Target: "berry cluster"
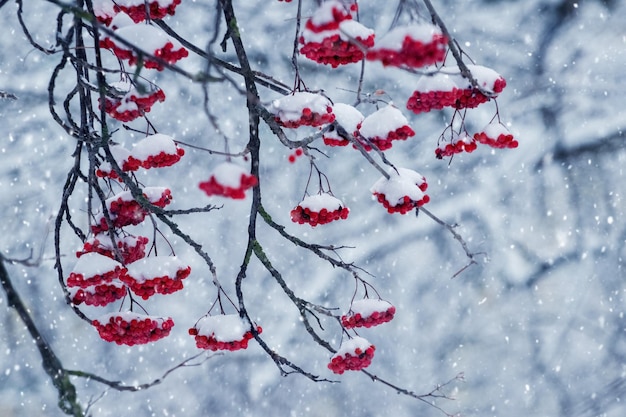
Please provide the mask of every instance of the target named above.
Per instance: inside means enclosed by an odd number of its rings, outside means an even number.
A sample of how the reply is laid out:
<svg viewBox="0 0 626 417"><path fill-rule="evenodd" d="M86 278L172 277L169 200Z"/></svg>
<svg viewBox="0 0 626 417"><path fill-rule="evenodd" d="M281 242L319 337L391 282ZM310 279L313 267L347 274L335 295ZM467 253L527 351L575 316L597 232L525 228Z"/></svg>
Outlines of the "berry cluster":
<svg viewBox="0 0 626 417"><path fill-rule="evenodd" d="M92 321L92 325L98 330L100 337L106 341L130 346L152 342L168 336L175 322L170 318L165 319L163 318L144 315L133 312L126 312L124 313L118 313L108 314Z"/></svg>
<svg viewBox="0 0 626 417"><path fill-rule="evenodd" d="M188 56L188 51L176 41L167 37L161 30L154 26L146 24L139 24L120 27L114 33L120 38L134 45L144 45L145 51L160 59L158 61L147 56L139 55L136 50L122 43L114 38L106 37L100 41L100 48L110 49L120 60L128 60L130 65L134 65L140 62L144 67L162 71L164 68L163 60L169 64L173 64L183 58Z"/></svg>
<svg viewBox="0 0 626 417"><path fill-rule="evenodd" d="M270 110L274 115L276 120L281 126L289 128L297 128L301 126L320 126L335 121L335 116L332 112L332 104L329 99L322 95L308 92L296 92L273 101Z"/></svg>
<svg viewBox="0 0 626 417"><path fill-rule="evenodd" d="M355 107L342 103L337 103L333 105L332 110L335 115L335 121L323 134L323 142L329 146L346 146L355 138L354 133L358 131L361 127L364 117Z"/></svg>
<svg viewBox="0 0 626 417"><path fill-rule="evenodd" d="M127 294L127 289L121 282L113 281L114 282L100 284L82 288L70 288L70 297L73 304L78 305L84 302L86 305L97 306L104 306L122 298Z"/></svg>
<svg viewBox="0 0 626 417"><path fill-rule="evenodd" d="M194 337L198 348L214 351L221 350L235 351L248 348L248 341L254 338L253 333L243 320L239 315L221 315L211 316L207 315L200 319L193 328L189 328L189 334ZM262 331L261 326L256 326L256 331L259 335Z"/></svg>
<svg viewBox="0 0 626 417"><path fill-rule="evenodd" d="M513 135L507 130L505 126L499 123L491 123L485 127L482 132L476 133L473 138L478 142L495 148L517 148L519 144L517 140L515 140Z"/></svg>
<svg viewBox="0 0 626 417"><path fill-rule="evenodd" d="M140 0L115 0L115 10L125 12L136 24L146 20L162 19L168 15L174 15L175 13L176 6L180 4L182 0L156 0L152 1Z"/></svg>
<svg viewBox="0 0 626 417"><path fill-rule="evenodd" d="M404 140L415 135L413 129L408 125L408 121L404 115L394 105L390 104L366 117L363 121L359 130L359 140L365 149L369 152L372 148L371 143L381 150L386 150L392 147L392 141L397 140Z"/></svg>
<svg viewBox="0 0 626 417"><path fill-rule="evenodd" d="M120 276L120 280L126 284L133 293L146 300L156 293L161 294L169 294L181 290L183 286L182 280L190 276L191 268L180 261L177 257L161 256L155 256L143 259L128 265L126 273Z"/></svg>
<svg viewBox="0 0 626 417"><path fill-rule="evenodd" d="M172 137L158 133L146 137L133 146L129 160L133 163L138 164L145 169L167 167L173 165L179 161L185 153L184 149L177 147Z"/></svg>
<svg viewBox="0 0 626 417"><path fill-rule="evenodd" d="M244 199L246 190L255 186L258 182L256 177L248 173L240 166L231 162L224 162L216 167L211 174L208 180L200 183L199 188L205 192L209 197L214 195L226 197L234 199Z"/></svg>
<svg viewBox="0 0 626 417"><path fill-rule="evenodd" d="M372 186L371 191L380 203L386 208L389 213L399 213L404 214L429 202L430 199L428 195L424 194L428 186L424 177L420 174L414 171L403 168L392 169L388 171L389 178L382 177Z"/></svg>
<svg viewBox="0 0 626 417"><path fill-rule="evenodd" d="M365 298L367 299L358 300L353 302L349 312L341 317L342 325L347 329L359 327L364 327L368 328L388 322L392 320L396 311L395 307L385 300Z"/></svg>
<svg viewBox="0 0 626 417"><path fill-rule="evenodd" d="M450 142L441 142L438 146L435 151L436 157L441 160L444 157L452 156L459 153L466 152L470 153L474 151L477 147L476 141L465 133L460 134L455 134Z"/></svg>
<svg viewBox="0 0 626 417"><path fill-rule="evenodd" d="M145 247L148 242L148 238L141 236L135 236L130 235L118 238L116 244L119 253L122 258L122 262L126 265L136 261L145 257ZM115 255L114 246L109 236L105 234L100 234L91 238L84 242L82 250L75 253L78 258L87 253L95 252L115 260Z"/></svg>
<svg viewBox="0 0 626 417"><path fill-rule="evenodd" d="M445 107L451 107L457 109L474 108L496 97L506 86L506 81L501 75L489 68L476 65L467 65L468 68L477 82L479 89L473 86L460 75L460 70L454 69L442 68L435 74L422 76L416 84L416 89L407 102L407 108L417 114L434 110L439 110Z"/></svg>
<svg viewBox="0 0 626 417"><path fill-rule="evenodd" d="M331 371L337 374L342 374L347 370L353 370L357 371L365 368L370 365L374 355L375 346L369 343L366 339L357 336L343 342L340 348L334 356L332 357L328 367Z"/></svg>
<svg viewBox="0 0 626 417"><path fill-rule="evenodd" d="M84 288L105 283L108 283L118 279L125 274L126 270L120 263L109 257L93 252L84 255L79 258L73 270L67 279L67 285L70 287L77 287Z"/></svg>
<svg viewBox="0 0 626 417"><path fill-rule="evenodd" d="M157 102L163 102L165 99L165 94L161 89L154 87L147 91L141 93L135 88L130 89L120 98L106 98L104 108L107 114L117 120L124 122L130 122L142 116L150 111L152 106Z"/></svg>
<svg viewBox="0 0 626 417"><path fill-rule="evenodd" d="M407 26L397 27L388 33L372 48L367 52L366 57L369 60L378 60L385 66L404 66L412 68L419 68L435 64L443 61L445 57L448 40L437 26L429 23L423 23Z"/></svg>
<svg viewBox="0 0 626 417"><path fill-rule="evenodd" d="M129 150L120 145L112 145L109 147L112 157L123 172L132 172L137 170L140 166L136 161L131 161L131 154ZM112 164L108 161L103 161L96 171L96 176L103 178L108 178L116 180L119 180L120 178L116 171L113 169Z"/></svg>
<svg viewBox="0 0 626 417"><path fill-rule="evenodd" d="M328 193L319 194L305 197L290 213L292 222L302 224L307 223L313 227L319 224L326 224L336 220L348 218L349 210L340 200Z"/></svg>

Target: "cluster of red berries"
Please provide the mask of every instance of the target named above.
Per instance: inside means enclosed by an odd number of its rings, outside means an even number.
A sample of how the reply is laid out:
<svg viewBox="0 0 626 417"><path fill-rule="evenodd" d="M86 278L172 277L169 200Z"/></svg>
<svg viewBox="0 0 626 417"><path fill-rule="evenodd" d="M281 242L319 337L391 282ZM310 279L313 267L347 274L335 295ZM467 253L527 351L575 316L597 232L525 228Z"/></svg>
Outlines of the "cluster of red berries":
<svg viewBox="0 0 626 417"><path fill-rule="evenodd" d="M208 196L221 196L236 199L245 199L245 191L257 185L258 181L254 175L249 174L240 166L231 162L224 162L216 167L210 175L209 180L199 183L199 188L205 192Z"/></svg>
<svg viewBox="0 0 626 417"><path fill-rule="evenodd" d="M127 294L127 288L122 283L113 281L115 282L104 283L83 288L70 288L70 294L71 300L75 305L79 305L84 302L86 305L95 306L104 306L122 298Z"/></svg>
<svg viewBox="0 0 626 417"><path fill-rule="evenodd" d="M423 23L414 25L399 27L394 29L387 34L372 48L367 51L366 58L369 60L376 60L381 61L384 66L405 66L413 68L419 68L435 64L443 61L445 57L448 40L437 26L427 23Z"/></svg>
<svg viewBox="0 0 626 417"><path fill-rule="evenodd" d="M144 315L133 312L127 312L123 313L118 313L108 314L92 321L92 325L98 330L100 337L106 341L130 346L152 342L168 336L175 322L170 318L163 318Z"/></svg>
<svg viewBox="0 0 626 417"><path fill-rule="evenodd" d="M365 150L370 151L373 147L369 144L373 144L381 150L386 150L392 147L392 142L396 140L404 140L415 135L414 130L408 125L408 121L404 115L394 106L390 104L378 110L365 118L361 124L359 131L355 133L358 137Z"/></svg>
<svg viewBox="0 0 626 417"><path fill-rule="evenodd" d="M334 104L332 109L335 116L335 123L330 126L323 134L323 142L329 146L347 146L350 142L350 141L355 139L355 132L357 135L360 128L361 128L364 117L361 112L351 105L340 103ZM339 127L344 130L340 133Z"/></svg>
<svg viewBox="0 0 626 417"><path fill-rule="evenodd" d="M383 300L367 299L355 301L352 305L349 313L341 317L342 326L347 329L359 327L364 327L369 328L391 321L393 318L396 310L394 306Z"/></svg>
<svg viewBox="0 0 626 417"><path fill-rule="evenodd" d="M247 349L249 340L254 337L252 332L238 315L223 315L209 316L207 315L200 319L196 325L188 330L189 334L194 337L198 348L214 351L223 350L234 351L243 349ZM262 331L261 326L256 326L256 331L259 335Z"/></svg>
<svg viewBox="0 0 626 417"><path fill-rule="evenodd" d="M431 201L429 196L423 193L427 190L428 185L424 177L420 174L414 171L403 168L392 169L388 171L389 178L382 177L372 186L371 191L380 203L386 208L389 213L397 213L404 214Z"/></svg>
<svg viewBox="0 0 626 417"><path fill-rule="evenodd" d="M104 283L107 283L120 278L125 272L123 265L113 259L95 252L86 254L80 257L73 270L70 274L67 280L68 287L79 287L83 288Z"/></svg>
<svg viewBox="0 0 626 417"><path fill-rule="evenodd" d="M133 293L146 300L155 294L170 294L180 290L183 288L182 280L190 276L191 268L180 261L175 257L153 256L155 257L149 257L128 265L126 273L120 276L120 280L128 286Z"/></svg>
<svg viewBox="0 0 626 417"><path fill-rule="evenodd" d="M496 148L517 148L519 144L517 140L515 140L513 135L502 125L498 123L491 123L481 132L475 134L474 138L477 142Z"/></svg>
<svg viewBox="0 0 626 417"><path fill-rule="evenodd" d="M273 101L270 110L275 115L275 121L284 127L291 128L297 128L301 126L310 126L317 127L334 121L335 117L332 111L332 105L329 99L322 95L308 92L295 92Z"/></svg>
<svg viewBox="0 0 626 417"><path fill-rule="evenodd" d="M374 356L375 346L371 344L365 339L361 337L353 337L342 344L338 352L332 357L328 367L331 371L337 374L342 374L347 370L351 370L356 371L361 370L369 366Z"/></svg>
<svg viewBox="0 0 626 417"><path fill-rule="evenodd" d="M182 157L185 153L184 149L178 147L172 138L166 135L157 133L146 137L137 143L133 148L128 159L129 163L133 165L138 165L146 169L167 167L179 162Z"/></svg>
<svg viewBox="0 0 626 417"><path fill-rule="evenodd" d="M466 152L470 153L477 149L477 144L475 140L467 135L466 133L462 133L462 134L454 136L450 142L441 142L436 149L435 152L437 159L441 159L444 157L452 156L459 153Z"/></svg>
<svg viewBox="0 0 626 417"><path fill-rule="evenodd" d="M349 209L343 205L341 201L335 197L327 193L324 193L305 197L290 213L292 222L302 224L306 223L314 227L321 224L326 224L339 219L346 219L349 214Z"/></svg>
<svg viewBox="0 0 626 417"><path fill-rule="evenodd" d="M146 245L149 241L147 237L129 235L117 240L116 246L124 264L129 264L145 257L145 251ZM77 259L87 253L95 252L115 260L115 251L109 235L100 234L84 242L82 250L76 252Z"/></svg>
<svg viewBox="0 0 626 417"><path fill-rule="evenodd" d="M145 93L139 93L136 89L132 89L125 94L120 98L106 98L104 109L109 116L123 122L130 122L142 116L146 113L150 112L151 108L154 104L165 100L165 95L163 91L157 87Z"/></svg>
<svg viewBox="0 0 626 417"><path fill-rule="evenodd" d="M155 0L151 1L139 0L115 0L115 10L125 12L136 24L146 20L162 19L168 15L174 15L176 7L181 3L181 0Z"/></svg>

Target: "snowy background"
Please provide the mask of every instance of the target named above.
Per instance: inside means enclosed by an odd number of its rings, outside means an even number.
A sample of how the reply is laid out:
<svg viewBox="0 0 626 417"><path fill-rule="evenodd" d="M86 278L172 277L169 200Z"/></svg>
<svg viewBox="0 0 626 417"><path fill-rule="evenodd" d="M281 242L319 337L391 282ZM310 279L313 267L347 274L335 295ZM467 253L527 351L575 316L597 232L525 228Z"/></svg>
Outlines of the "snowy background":
<svg viewBox="0 0 626 417"><path fill-rule="evenodd" d="M404 111L417 135L387 152L393 163L420 171L429 180L430 210L459 229L473 251L488 254L479 264L450 279L467 261L459 245L448 232L426 217L391 215L369 197L369 188L380 175L350 149L328 149L329 159L319 159L336 195L351 208L349 219L313 229L291 223L289 213L303 195L309 168L304 159L288 164L288 152L267 129L262 132L263 201L269 213L291 233L315 242L355 246L341 254L376 275L371 282L398 310L392 323L359 332L377 347L370 372L422 394L464 371L465 382L452 384L448 391L456 400L436 403L448 412L471 416L623 416L626 411L626 323L623 261L626 251L624 148L626 43L626 3L621 1L489 0L448 0L434 4L463 48L479 64L494 67L509 83L498 100L501 115L521 144L515 151L480 148L472 154L456 156L451 164L434 159L436 141L450 114L414 115ZM48 113L47 82L61 55L45 55L29 46L15 16L16 5L9 3L0 9L0 90L16 94L18 101L0 100L0 251L10 258L44 255L40 267L8 266L10 275L44 335L68 369L80 369L129 384L147 383L198 351L187 331L208 309L215 296L206 265L181 242L169 235L178 255L193 266L184 291L145 302L150 313L171 316L177 324L169 338L146 346L122 347L107 344L66 306L53 268L52 219L56 212L75 142L55 124ZM141 392L121 393L84 379L73 379L84 406L93 401L92 416L194 416L217 415L258 416L442 416L438 410L373 382L361 373L344 374L338 383L315 383L297 375L282 377L273 363L253 341L248 350L213 357L202 365L175 371L161 384ZM194 235L214 258L221 281L231 290L246 244L247 202L209 199L196 187L222 159L189 149L180 164L140 177L147 185L171 187L176 209L216 202L225 204L222 210L178 219L182 229ZM60 415L54 388L41 368L40 354L4 296L0 297L0 416ZM262 325L269 345L313 373L333 377L326 367L330 355L305 336L296 311L259 263L252 263L245 285L249 313ZM253 66L291 86L295 2L237 2L239 23ZM281 239L276 232L261 224L257 237L296 293L315 302L347 310L354 287L353 279ZM155 105L149 117L161 132L191 143L218 149L223 145L202 111L202 88L184 79L158 73L156 80L168 96L164 103ZM247 142L247 116L242 98L227 85L210 86L210 104L236 150ZM334 70L302 60L302 75L310 89L323 88L336 101L353 101L359 65ZM168 23L197 45L204 46L211 32L213 2L184 1ZM402 107L418 76L368 63L364 91L383 90ZM24 18L39 43L46 45L54 41L56 8L43 1L25 3ZM359 1L362 23L380 33L388 31L397 2ZM494 114L491 102L468 115L468 127L479 130ZM64 269L71 270L79 241L68 232L62 245ZM72 199L75 218L85 226L84 187ZM113 138L128 146L142 137L120 129ZM191 72L202 68L202 61L192 55L180 64ZM340 337L337 326L326 322L326 337ZM279 95L261 89L261 98L269 103ZM237 62L231 47L219 57ZM58 100L63 99L65 85L59 80ZM310 13L315 2L305 1L304 14ZM65 73L67 87L74 82L71 71Z"/></svg>

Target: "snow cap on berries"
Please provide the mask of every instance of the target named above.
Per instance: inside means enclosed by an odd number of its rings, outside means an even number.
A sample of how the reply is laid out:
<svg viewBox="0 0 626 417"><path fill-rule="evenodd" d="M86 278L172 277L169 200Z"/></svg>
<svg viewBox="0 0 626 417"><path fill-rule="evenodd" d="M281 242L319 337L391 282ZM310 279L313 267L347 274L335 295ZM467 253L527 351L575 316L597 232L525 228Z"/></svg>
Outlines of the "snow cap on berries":
<svg viewBox="0 0 626 417"><path fill-rule="evenodd" d="M340 23L346 20L352 19L349 9L344 6L340 1L334 0L330 0L321 4L307 21L305 25L305 28L313 32L321 32L336 29L338 29Z"/></svg>
<svg viewBox="0 0 626 417"><path fill-rule="evenodd" d="M145 247L149 240L145 237L141 236L125 235L127 236L117 236L116 241L118 249L124 264L128 264L145 257ZM90 238L84 242L82 251L76 251L76 256L80 257L87 253L95 252L113 259L115 259L115 254L114 245L109 235L102 233Z"/></svg>
<svg viewBox="0 0 626 417"><path fill-rule="evenodd" d="M209 197L214 195L226 197L234 199L244 199L246 190L255 186L258 182L257 178L249 173L242 167L232 162L225 162L218 165L212 172L208 181L201 182L198 187L205 192Z"/></svg>
<svg viewBox="0 0 626 417"><path fill-rule="evenodd" d="M169 294L181 290L183 286L182 280L190 275L191 268L175 256L153 256L141 259L127 266L127 271L120 279L129 286L132 292L146 300L156 293L161 294Z"/></svg>
<svg viewBox="0 0 626 417"><path fill-rule="evenodd" d="M166 99L163 91L151 83L149 87L141 89L134 87L127 81L112 84L113 91L121 95L115 98L105 97L105 110L109 115L117 120L124 122L129 122L142 116L146 113L150 112L152 106L157 102L162 102Z"/></svg>
<svg viewBox="0 0 626 417"><path fill-rule="evenodd" d="M353 370L357 371L365 368L370 365L374 355L375 347L364 338L357 336L353 337L353 338L343 341L339 349L333 357L327 367L333 372L337 374L342 374L347 370Z"/></svg>
<svg viewBox="0 0 626 417"><path fill-rule="evenodd" d="M253 337L249 324L241 317L237 314L232 314L226 315L222 314L220 315L207 315L203 317L197 322L193 328L189 329L189 334L195 337L197 347L214 351L221 350L228 350L233 351L247 348L249 340ZM256 331L261 334L262 329L257 326Z"/></svg>
<svg viewBox="0 0 626 417"><path fill-rule="evenodd" d="M331 146L347 146L350 142L350 138L354 138L354 133L360 128L364 118L361 112L354 107L350 105L342 103L335 103L332 108L333 113L335 116L335 123L344 129L346 133L350 137L344 137L340 135L337 128L332 124L323 135L323 140L326 145Z"/></svg>
<svg viewBox="0 0 626 417"><path fill-rule="evenodd" d="M121 145L111 145L109 148L113 158L122 171L127 172L136 171L140 166L130 161L130 151ZM119 179L119 175L113 170L112 164L108 161L103 161L96 171L96 175L102 178Z"/></svg>
<svg viewBox="0 0 626 417"><path fill-rule="evenodd" d="M110 282L121 277L126 271L122 264L109 257L93 252L84 255L79 258L74 267L67 280L68 287L78 287L85 288L94 285Z"/></svg>
<svg viewBox="0 0 626 417"><path fill-rule="evenodd" d="M183 149L177 146L172 137L158 133L146 137L135 144L130 152L130 156L139 162L143 168L149 169L150 168L165 167L170 166L178 162L185 153Z"/></svg>
<svg viewBox="0 0 626 417"><path fill-rule="evenodd" d="M474 138L477 142L496 148L517 148L519 144L517 140L515 140L513 136L504 125L494 120L490 123L480 132L475 134Z"/></svg>
<svg viewBox="0 0 626 417"><path fill-rule="evenodd" d="M408 121L399 109L392 104L390 104L365 117L359 130L360 135L367 139L381 150L386 150L392 147L392 141L397 140L404 140L415 135L413 129L408 125ZM366 142L362 142L364 148L369 151L373 148Z"/></svg>
<svg viewBox="0 0 626 417"><path fill-rule="evenodd" d="M415 84L415 90L407 103L407 108L417 114L434 110L440 110L446 107L454 107L461 91L461 87L459 86L455 76L439 71L434 73L421 76Z"/></svg>
<svg viewBox="0 0 626 417"><path fill-rule="evenodd" d="M284 127L295 128L302 126L320 126L334 121L335 117L332 111L332 104L329 99L320 94L305 92L295 92L273 101L269 111L275 115L275 120Z"/></svg>
<svg viewBox="0 0 626 417"><path fill-rule="evenodd" d="M466 152L470 153L474 151L477 147L476 140L470 137L466 132L462 132L459 134L455 132L453 136L449 142L441 141L435 151L436 157L441 160L443 157L452 156L457 153Z"/></svg>
<svg viewBox="0 0 626 417"><path fill-rule="evenodd" d="M435 64L444 60L447 46L447 39L442 33L439 27L431 23L423 22L421 23L397 27L393 29L380 39L373 48L369 49L366 55L368 60L380 60L384 66L407 66L413 68L419 68Z"/></svg>
<svg viewBox="0 0 626 417"><path fill-rule="evenodd" d="M174 324L173 319L147 315L129 311L127 312L122 312L106 314L92 321L92 325L97 329L99 334L102 339L108 342L114 342L120 345L124 344L130 346L152 342L168 336Z"/></svg>
<svg viewBox="0 0 626 417"><path fill-rule="evenodd" d="M368 328L388 322L393 319L396 310L395 307L385 300L365 298L366 299L357 300L353 302L348 313L341 317L342 325L346 328L364 327Z"/></svg>
<svg viewBox="0 0 626 417"><path fill-rule="evenodd" d="M426 180L422 175L415 171L404 168L392 168L388 171L389 179L382 177L372 186L371 191L380 203L383 204L389 213L397 213L405 214L414 208L419 207L426 203L430 200L429 196L424 193L427 187Z"/></svg>
<svg viewBox="0 0 626 417"><path fill-rule="evenodd" d="M90 286L83 288L74 287L69 288L70 298L75 305L79 305L83 303L92 306L104 306L124 297L127 293L126 286L121 281L115 280L114 281Z"/></svg>
<svg viewBox="0 0 626 417"><path fill-rule="evenodd" d="M115 0L116 8L126 13L135 23L139 23L148 20L162 19L168 15L174 15L176 6L181 3L181 0Z"/></svg>
<svg viewBox="0 0 626 417"><path fill-rule="evenodd" d="M301 224L307 223L314 227L320 224L324 224L329 223L335 220L344 219L348 218L349 210L340 200L328 193L321 193L314 195L306 196L291 212L291 217L292 221Z"/></svg>

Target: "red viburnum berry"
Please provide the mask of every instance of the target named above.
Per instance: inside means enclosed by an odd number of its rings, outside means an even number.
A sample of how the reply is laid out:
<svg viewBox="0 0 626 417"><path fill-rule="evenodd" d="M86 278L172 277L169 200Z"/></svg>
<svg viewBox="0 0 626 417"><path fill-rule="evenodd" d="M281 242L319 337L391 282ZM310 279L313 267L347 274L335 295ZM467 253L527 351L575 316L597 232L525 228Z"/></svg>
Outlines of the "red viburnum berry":
<svg viewBox="0 0 626 417"><path fill-rule="evenodd" d="M305 28L310 31L318 33L326 31L338 29L341 22L352 19L352 17L349 9L344 6L340 1L334 0L330 0L321 4L307 21L305 24Z"/></svg>
<svg viewBox="0 0 626 417"><path fill-rule="evenodd" d="M77 287L86 288L95 285L109 283L122 277L126 272L126 268L121 264L113 259L95 252L84 254L79 258L71 273L67 279L67 283L68 287Z"/></svg>
<svg viewBox="0 0 626 417"><path fill-rule="evenodd" d="M392 147L392 141L397 140L404 140L415 135L413 129L408 125L408 121L398 108L390 104L365 117L359 130L359 140L365 149L369 152L372 148L370 143L375 145L381 150L386 150Z"/></svg>
<svg viewBox="0 0 626 417"><path fill-rule="evenodd" d="M122 171L127 172L136 171L140 166L130 159L130 151L121 145L111 145L109 148L113 158ZM99 177L120 180L119 176L113 168L111 163L107 160L104 160L96 170L96 175Z"/></svg>
<svg viewBox="0 0 626 417"><path fill-rule="evenodd" d="M171 166L178 162L185 153L184 149L178 147L172 137L162 134L153 134L141 140L134 146L130 152L130 159L141 166L146 169Z"/></svg>
<svg viewBox="0 0 626 417"><path fill-rule="evenodd" d="M374 31L353 20L349 19L340 22L337 28L328 30L318 31L311 30L306 27L299 38L299 42L302 46L300 50L301 54L318 63L330 65L334 68L343 65L358 62L364 59L365 55L363 51L373 46L375 37Z"/></svg>
<svg viewBox="0 0 626 417"><path fill-rule="evenodd" d="M337 103L332 106L332 111L335 116L335 121L323 134L323 142L329 146L347 146L354 137L354 132L359 130L364 119L364 116L357 109L350 105L342 103Z"/></svg>
<svg viewBox="0 0 626 417"><path fill-rule="evenodd" d="M144 51L170 64L173 64L184 57L188 56L188 51L175 40L169 38L155 26L144 24L139 24L121 27L115 30L116 35L133 45L137 45ZM164 67L163 63L146 56L139 56L136 51L123 44L118 39L106 37L100 41L100 47L110 49L119 59L128 60L130 65L135 65L141 60L144 67L162 71Z"/></svg>
<svg viewBox="0 0 626 417"><path fill-rule="evenodd" d="M319 126L333 122L335 117L332 111L332 104L329 99L322 95L308 92L295 92L273 101L269 110L275 117L275 119L281 126L289 128L297 128L301 126Z"/></svg>
<svg viewBox="0 0 626 417"><path fill-rule="evenodd" d="M124 264L129 264L145 257L145 248L148 241L148 237L128 235L121 237L116 237L116 246ZM108 234L99 234L85 241L82 250L75 253L78 258L87 253L95 252L113 259L115 259L114 245L111 240Z"/></svg>
<svg viewBox="0 0 626 417"><path fill-rule="evenodd" d="M337 374L342 374L347 370L353 370L357 371L365 368L370 365L374 355L375 346L369 343L366 339L357 336L343 342L336 354L332 357L328 367L331 371Z"/></svg>
<svg viewBox="0 0 626 417"><path fill-rule="evenodd" d="M111 26L110 25L113 19L119 12L115 9L115 3L111 0L92 0L93 10L97 20L107 26Z"/></svg>
<svg viewBox="0 0 626 417"><path fill-rule="evenodd" d="M139 344L146 344L168 336L174 324L173 319L146 315L133 312L118 312L104 315L92 321L92 325L97 329L101 338L108 342L114 342L120 345L126 345L131 346Z"/></svg>
<svg viewBox="0 0 626 417"><path fill-rule="evenodd" d="M156 293L161 294L169 294L181 290L183 286L182 280L189 276L191 271L190 267L174 256L155 256L141 259L127 266L127 270L125 274L120 277L121 281L128 285L131 291L145 300Z"/></svg>
<svg viewBox="0 0 626 417"><path fill-rule="evenodd" d="M146 113L150 112L152 106L157 102L163 102L166 96L162 90L152 85L144 91L140 91L136 88L132 88L126 83L117 83L111 86L122 93L119 97L106 97L104 108L107 114L117 120L124 122L130 122L142 116Z"/></svg>
<svg viewBox="0 0 626 417"><path fill-rule="evenodd" d="M115 5L117 10L125 12L136 24L146 20L162 19L168 15L174 15L176 7L181 3L181 0L115 0Z"/></svg>
<svg viewBox="0 0 626 417"><path fill-rule="evenodd" d="M337 198L327 193L319 194L305 197L291 212L291 218L293 222L301 224L307 223L313 227L322 224L326 224L338 219L347 219L350 210Z"/></svg>
<svg viewBox="0 0 626 417"><path fill-rule="evenodd" d="M130 191L124 191L110 198L105 201L109 212L109 216L112 222L114 227L122 227L130 225L136 225L142 222L148 213L148 210L142 207L138 202L134 200ZM168 188L162 187L145 187L142 191L145 198L152 204L158 207L163 208L170 203L172 199L171 192ZM95 224L91 226L92 232L97 234L108 230L108 225L104 216L102 213L95 218Z"/></svg>
<svg viewBox="0 0 626 417"><path fill-rule="evenodd" d="M199 183L199 188L205 192L209 197L214 195L226 197L234 199L244 199L246 190L255 186L258 182L256 177L246 172L244 168L232 162L224 162L216 167L211 174L208 181Z"/></svg>
<svg viewBox="0 0 626 417"><path fill-rule="evenodd" d="M388 33L372 48L367 51L366 58L369 60L380 60L384 66L404 66L414 68L419 68L432 65L441 62L445 59L445 55L448 41L437 26L429 23L421 23L407 26L403 26L395 28Z"/></svg>
<svg viewBox="0 0 626 417"><path fill-rule="evenodd" d="M455 134L450 142L440 142L437 147L435 151L436 157L441 160L444 157L452 156L457 153L466 152L470 153L474 151L477 147L476 141L464 132L460 134Z"/></svg>
<svg viewBox="0 0 626 417"><path fill-rule="evenodd" d="M500 123L494 121L486 126L481 132L475 134L474 138L477 142L496 148L517 148L519 144L518 142L505 126Z"/></svg>
<svg viewBox="0 0 626 417"><path fill-rule="evenodd" d="M353 302L349 312L341 317L342 325L347 329L359 327L364 327L368 328L388 322L392 320L396 311L395 307L388 302L380 299L371 299L368 298L359 300Z"/></svg>
<svg viewBox="0 0 626 417"><path fill-rule="evenodd" d="M195 337L196 344L198 348L214 351L221 350L225 350L234 351L247 348L249 340L254 337L249 325L244 319L234 313L230 315L224 315L204 316L196 323L194 327L189 329L189 334ZM256 333L262 333L262 327L256 326Z"/></svg>
<svg viewBox="0 0 626 417"><path fill-rule="evenodd" d="M434 110L440 110L446 107L454 107L462 91L457 82L456 77L439 71L432 74L424 75L419 79L415 85L415 90L411 97L408 99L407 108L417 114Z"/></svg>
<svg viewBox="0 0 626 417"><path fill-rule="evenodd" d="M399 213L404 214L429 202L430 198L424 193L428 186L424 177L415 171L404 168L392 169L388 171L389 178L382 177L372 186L371 191L380 203L386 208L389 213Z"/></svg>
<svg viewBox="0 0 626 417"><path fill-rule="evenodd" d="M104 306L124 297L127 292L126 286L121 282L116 280L111 282L91 286L83 288L71 288L69 289L71 301L76 305L83 303L93 306Z"/></svg>

